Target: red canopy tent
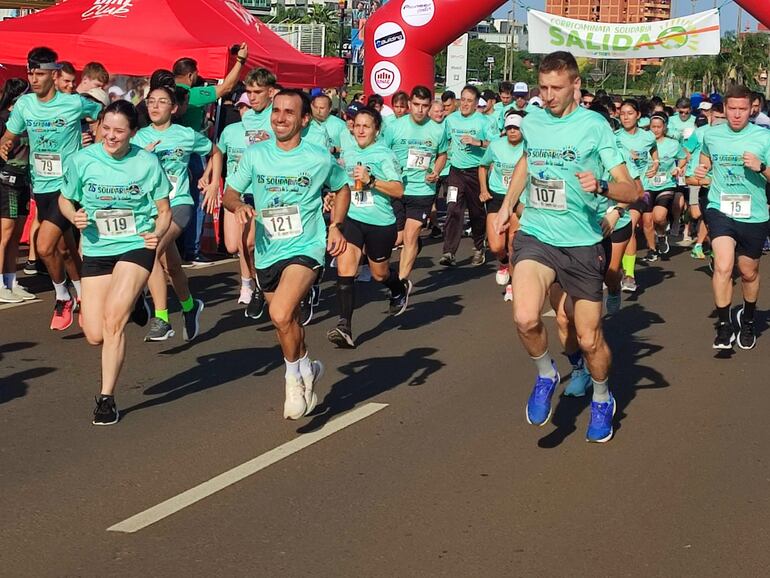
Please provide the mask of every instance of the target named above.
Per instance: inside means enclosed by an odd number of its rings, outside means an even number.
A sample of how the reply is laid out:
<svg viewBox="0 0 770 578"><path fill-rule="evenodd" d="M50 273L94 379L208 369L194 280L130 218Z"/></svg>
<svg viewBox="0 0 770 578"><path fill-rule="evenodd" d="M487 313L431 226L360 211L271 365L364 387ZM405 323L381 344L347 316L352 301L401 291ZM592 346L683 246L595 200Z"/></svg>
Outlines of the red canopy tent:
<svg viewBox="0 0 770 578"><path fill-rule="evenodd" d="M231 65L230 47L245 41L250 46L247 67L263 66L275 74L282 85L289 87L329 87L342 85L344 81L344 60L336 58L320 58L297 51L234 0L67 0L60 4L27 16L0 22L0 63L8 65L26 65L27 52L34 46L47 46L56 50L62 60L70 61L79 70L89 61L99 61L113 74L145 76L160 68L170 68L179 57L190 57L196 59L202 78L223 79Z"/></svg>

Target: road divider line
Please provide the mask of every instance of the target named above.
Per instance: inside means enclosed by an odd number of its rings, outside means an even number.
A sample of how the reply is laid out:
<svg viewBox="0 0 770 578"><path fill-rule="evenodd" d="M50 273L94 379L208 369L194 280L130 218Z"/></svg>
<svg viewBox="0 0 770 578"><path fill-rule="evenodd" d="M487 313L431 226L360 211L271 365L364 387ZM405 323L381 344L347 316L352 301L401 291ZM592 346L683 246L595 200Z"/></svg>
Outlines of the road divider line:
<svg viewBox="0 0 770 578"><path fill-rule="evenodd" d="M330 421L318 430L298 437L190 489L108 528L107 531L133 533L172 515L177 512L284 459L297 452L332 435L353 424L367 418L385 408L389 404L369 403L361 407L348 412Z"/></svg>
<svg viewBox="0 0 770 578"><path fill-rule="evenodd" d="M41 303L44 301L38 298L37 298L33 300L28 300L18 303L0 303L0 311L14 308L37 303Z"/></svg>

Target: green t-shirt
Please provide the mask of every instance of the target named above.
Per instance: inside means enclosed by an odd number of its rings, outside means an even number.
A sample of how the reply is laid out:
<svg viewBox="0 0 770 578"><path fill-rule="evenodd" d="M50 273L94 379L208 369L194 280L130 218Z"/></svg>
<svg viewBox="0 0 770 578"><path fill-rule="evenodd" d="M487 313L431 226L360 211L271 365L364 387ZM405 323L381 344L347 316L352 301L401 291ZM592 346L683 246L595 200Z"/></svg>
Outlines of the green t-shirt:
<svg viewBox="0 0 770 578"><path fill-rule="evenodd" d="M346 128L346 130L340 134L340 147L343 152L349 148L358 147L357 142L351 132Z"/></svg>
<svg viewBox="0 0 770 578"><path fill-rule="evenodd" d="M180 120L181 124L199 132L203 130L204 126L207 107L217 101L216 91L216 87L212 86L193 87L183 84L176 85L185 88L189 91L189 100L187 110Z"/></svg>
<svg viewBox="0 0 770 578"><path fill-rule="evenodd" d="M271 140L251 145L244 152L236 172L228 177L227 184L240 193L251 190L253 194L257 213L255 232L255 264L258 269L264 269L281 260L299 256L308 256L323 265L326 248L326 228L322 212L322 190L325 185L332 191L338 191L347 184L347 176L329 152L320 146L304 141L288 152L281 149Z"/></svg>
<svg viewBox="0 0 770 578"><path fill-rule="evenodd" d="M456 111L448 116L445 120L447 137L452 142L452 157L450 161L451 166L460 169L466 169L478 167L481 163L485 151L483 147L468 145L461 142L461 138L465 135L469 135L476 139L483 141L490 141L495 134L490 134L488 118L477 111L466 117L462 115L460 111Z"/></svg>
<svg viewBox="0 0 770 578"><path fill-rule="evenodd" d="M358 164L362 165L379 180L388 181L402 181L401 168L394 152L382 143L376 142L363 149L357 146L346 149L341 158L351 191L351 200L348 217L367 224L379 226L392 225L396 220L389 196L375 189L359 191L354 190L355 182L353 172Z"/></svg>
<svg viewBox="0 0 770 578"><path fill-rule="evenodd" d="M324 126L313 119L310 122L301 132L302 139L322 147L331 152L332 145L331 140Z"/></svg>
<svg viewBox="0 0 770 578"><path fill-rule="evenodd" d="M672 174L679 161L686 158L686 151L677 140L665 136L662 140L656 142L659 163L657 172L651 179L644 175L642 177L643 188L647 191L653 191L655 192L674 189L677 187L677 180Z"/></svg>
<svg viewBox="0 0 770 578"><path fill-rule="evenodd" d="M274 134L271 123L272 103L260 112L257 112L252 109L246 112L243 116L241 121L245 129L250 142L254 143L273 138Z"/></svg>
<svg viewBox="0 0 770 578"><path fill-rule="evenodd" d="M631 178L635 180L640 178L640 174L638 170L630 156L630 152L624 147L619 145L619 149ZM607 210L610 206L615 206L619 203L603 195L599 210L598 215L599 224L605 215ZM631 222L630 211L626 210L623 216L619 218L613 230L620 230ZM613 180L609 170L606 170L601 179L608 181Z"/></svg>
<svg viewBox="0 0 770 578"><path fill-rule="evenodd" d="M686 171L686 176L690 177L694 177L694 173L700 162L700 155L702 147L704 133L710 128L710 125L705 125L695 129L691 136L682 144L690 153L691 157L688 163Z"/></svg>
<svg viewBox="0 0 770 578"><path fill-rule="evenodd" d="M244 151L250 143L242 122L229 124L223 131L217 143L217 147L226 157L226 168L228 176L235 174L239 162Z"/></svg>
<svg viewBox="0 0 770 578"><path fill-rule="evenodd" d="M703 135L702 153L710 158L712 163L711 174L712 179L708 197L708 208L718 210L737 220L752 223L760 223L769 221L766 191L767 180L762 175L744 167L743 156L745 152L750 152L759 158L764 164L770 164L770 131L755 125L750 124L737 133L726 123L711 128Z"/></svg>
<svg viewBox="0 0 770 578"><path fill-rule="evenodd" d="M516 106L514 101L513 101L507 105L503 105L502 103L497 103L494 109L498 111L497 118L497 128L498 132L502 132L504 129L504 123L505 117L508 112L512 110L516 111L519 108ZM498 109L498 104L500 105Z"/></svg>
<svg viewBox="0 0 770 578"><path fill-rule="evenodd" d="M429 183L425 181L426 176L435 164L436 156L447 151L447 138L443 124L438 124L428 118L422 125L414 122L410 115L406 115L392 123L384 139L384 144L392 149L398 160L403 174L404 194L410 196L431 196L435 194L435 183Z"/></svg>
<svg viewBox="0 0 770 578"><path fill-rule="evenodd" d="M691 114L685 122L681 120L678 114L674 114L668 121L668 127L667 136L680 142L687 139L695 128L695 117Z"/></svg>
<svg viewBox="0 0 770 578"><path fill-rule="evenodd" d="M489 173L488 184L489 191L494 195L505 196L507 192L513 172L524 151L524 146L523 142L513 146L506 138L496 140L489 145L482 160L482 165L488 167L492 164L492 168ZM527 193L523 191L522 196Z"/></svg>
<svg viewBox="0 0 770 578"><path fill-rule="evenodd" d="M601 115L578 106L574 111L564 117L558 118L544 110L530 112L523 120L521 129L524 136L528 167L529 195L521 221L521 230L552 246L564 247L593 245L601 241L603 236L597 217L602 196L584 192L575 173L592 172L597 178L623 162L610 126Z"/></svg>
<svg viewBox="0 0 770 578"><path fill-rule="evenodd" d="M331 114L323 123L318 123L325 128L333 147L340 149L341 147L341 137L345 132L349 132L345 121L338 117Z"/></svg>
<svg viewBox="0 0 770 578"><path fill-rule="evenodd" d="M626 158L629 168L629 172L632 172L631 165L633 165L634 171L641 178L647 172L652 161L652 154L657 148L656 140L653 134L647 131L638 128L633 135L622 128L615 131L615 137L617 145Z"/></svg>
<svg viewBox="0 0 770 578"><path fill-rule="evenodd" d="M159 160L172 186L169 199L171 207L182 205L194 205L190 190L190 175L188 170L191 154L206 156L211 152L212 144L208 138L188 127L173 124L164 131L158 131L151 125L139 130L131 142L143 148L153 142L160 141L152 152Z"/></svg>
<svg viewBox="0 0 770 578"><path fill-rule="evenodd" d="M114 256L145 247L145 241L139 234L152 231L155 225L156 201L168 197L171 190L171 186L156 156L133 144L129 151L122 159L116 159L105 152L102 144L95 144L72 155L66 162L63 180L62 196L83 206L89 218L88 226L82 231L82 246L84 255L92 257ZM111 210L124 210L117 214L105 212Z"/></svg>
<svg viewBox="0 0 770 578"><path fill-rule="evenodd" d="M30 149L30 157L29 161L33 192L37 194L52 193L62 189L64 167L69 157L81 149L80 121L85 118L97 118L102 108L100 104L76 94L64 94L56 91L54 98L47 102L40 101L35 94L26 94L20 97L14 106L6 126L7 130L16 135L28 134Z"/></svg>

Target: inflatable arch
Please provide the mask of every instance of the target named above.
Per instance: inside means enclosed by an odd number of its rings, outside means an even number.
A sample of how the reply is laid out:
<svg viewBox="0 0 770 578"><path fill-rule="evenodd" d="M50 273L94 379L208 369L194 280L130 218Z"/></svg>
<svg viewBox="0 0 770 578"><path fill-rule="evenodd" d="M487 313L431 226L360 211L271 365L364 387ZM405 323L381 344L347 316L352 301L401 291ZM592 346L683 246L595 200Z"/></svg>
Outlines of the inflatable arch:
<svg viewBox="0 0 770 578"><path fill-rule="evenodd" d="M366 24L364 84L366 94L380 93L388 103L391 96L400 89L409 92L415 85L434 86L434 56L450 43L506 2L504 0L393 0L376 11ZM770 27L770 0L735 0L739 5L765 25Z"/></svg>

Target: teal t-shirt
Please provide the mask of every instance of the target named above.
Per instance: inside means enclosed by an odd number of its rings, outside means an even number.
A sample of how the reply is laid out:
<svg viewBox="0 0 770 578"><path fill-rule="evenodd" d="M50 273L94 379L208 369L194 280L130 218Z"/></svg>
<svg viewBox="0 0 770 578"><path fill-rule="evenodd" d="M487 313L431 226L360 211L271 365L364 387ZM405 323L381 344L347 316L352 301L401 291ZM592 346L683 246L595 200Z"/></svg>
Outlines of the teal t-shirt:
<svg viewBox="0 0 770 578"><path fill-rule="evenodd" d="M686 158L686 152L679 142L669 137L665 137L661 140L656 142L659 163L657 173L651 178L646 177L646 175L642 175L642 183L646 191L659 191L675 189L677 186L677 180L672 174L679 161Z"/></svg>
<svg viewBox="0 0 770 578"><path fill-rule="evenodd" d="M189 127L173 124L164 131L159 131L151 125L139 130L131 142L143 148L153 142L160 141L152 152L159 160L172 186L169 198L171 206L190 205L194 204L190 191L190 175L188 170L191 154L206 156L212 151L212 142L205 136Z"/></svg>
<svg viewBox="0 0 770 578"><path fill-rule="evenodd" d="M35 94L23 94L15 104L6 126L7 130L16 135L28 134L30 149L30 157L29 161L33 192L37 194L52 193L62 189L64 167L69 157L81 149L80 121L85 118L97 118L102 108L100 104L76 94L67 94L56 92L54 97L48 102L40 101Z"/></svg>
<svg viewBox="0 0 770 578"><path fill-rule="evenodd" d="M340 149L341 147L341 137L343 133L348 132L347 125L345 121L338 117L331 114L323 123L318 123L325 128L333 147Z"/></svg>
<svg viewBox="0 0 770 578"><path fill-rule="evenodd" d="M552 246L564 247L593 245L601 241L603 236L599 222L596 218L603 196L584 192L576 176L577 172L592 172L597 178L623 162L610 126L601 115L580 106L564 117L558 118L544 110L534 111L524 117L521 129L524 136L528 167L529 195L521 221L521 230Z"/></svg>
<svg viewBox="0 0 770 578"><path fill-rule="evenodd" d="M249 140L242 122L229 124L223 131L217 143L217 147L222 154L226 156L226 164L227 176L235 174L239 162L243 153L249 144L253 144Z"/></svg>
<svg viewBox="0 0 770 578"><path fill-rule="evenodd" d="M460 111L456 111L448 116L445 121L447 137L452 142L452 156L449 162L451 166L460 169L476 168L480 165L485 151L484 147L468 145L461 142L461 138L465 135L469 135L475 139L483 141L490 141L495 134L490 134L488 118L477 111L466 117L462 115Z"/></svg>
<svg viewBox="0 0 770 578"><path fill-rule="evenodd" d="M252 109L246 112L242 117L241 122L246 130L246 134L252 143L260 142L266 140L272 139L274 135L271 123L272 105L269 105L259 113Z"/></svg>
<svg viewBox="0 0 770 578"><path fill-rule="evenodd" d="M615 132L616 143L626 159L629 168L630 173L632 164L635 171L640 179L647 172L652 161L652 154L657 148L655 136L650 132L637 128L636 132L632 134L621 128Z"/></svg>
<svg viewBox="0 0 770 578"><path fill-rule="evenodd" d="M686 176L693 177L695 170L700 163L700 156L703 140L704 133L710 128L710 125L705 125L695 129L691 136L682 145L689 151L691 156L686 169Z"/></svg>
<svg viewBox="0 0 770 578"><path fill-rule="evenodd" d="M759 158L764 164L770 164L770 131L750 123L737 133L726 123L711 128L703 135L702 153L710 158L712 163L711 174L712 179L708 197L708 208L718 210L737 220L752 223L760 223L769 221L766 191L767 180L762 175L744 167L743 156L745 152L750 152Z"/></svg>
<svg viewBox="0 0 770 578"><path fill-rule="evenodd" d="M348 213L348 217L367 224L379 226L392 225L396 220L389 196L375 189L368 189L361 191L354 191L355 181L353 177L353 172L358 164L362 165L379 180L388 181L402 181L401 167L394 152L382 143L376 142L363 149L357 146L346 148L341 158L351 191L351 201Z"/></svg>
<svg viewBox="0 0 770 578"><path fill-rule="evenodd" d="M695 128L695 117L691 114L685 122L681 120L678 114L675 114L669 118L667 136L681 142L687 139Z"/></svg>
<svg viewBox="0 0 770 578"><path fill-rule="evenodd" d="M299 256L308 256L323 265L326 248L326 228L322 212L322 190L325 185L332 191L338 191L347 184L347 176L328 150L309 142L303 141L296 147L288 151L281 150L273 140L250 145L243 154L236 172L228 177L227 184L240 193L252 190L257 214L255 233L255 264L258 269L264 269L281 260Z"/></svg>
<svg viewBox="0 0 770 578"><path fill-rule="evenodd" d="M628 150L621 146L620 151L631 178L635 180L640 178L640 174L632 159ZM600 205L598 216L600 224L607 210L611 206L617 206L617 202L606 197L602 197L602 202ZM631 222L630 211L626 210L623 216L619 218L613 230L620 230ZM603 180L608 181L613 180L609 170L606 170L602 178Z"/></svg>
<svg viewBox="0 0 770 578"><path fill-rule="evenodd" d="M322 147L331 153L332 144L331 140L324 126L313 119L310 122L301 132L302 139Z"/></svg>
<svg viewBox="0 0 770 578"><path fill-rule="evenodd" d="M436 156L447 151L447 139L444 126L428 119L422 124L415 123L410 115L406 115L392 123L383 141L385 145L393 150L400 164L403 175L404 189L404 194L410 196L433 196L435 192L435 183L426 182L425 178L435 164Z"/></svg>
<svg viewBox="0 0 770 578"><path fill-rule="evenodd" d="M121 255L129 251L144 248L145 242L139 234L153 230L157 208L155 202L169 196L171 185L157 157L138 146L132 144L128 153L120 159L116 159L105 152L102 144L95 144L76 153L68 158L64 171L62 196L81 205L85 210L89 219L88 225L82 232L83 255L94 257Z"/></svg>
<svg viewBox="0 0 770 578"><path fill-rule="evenodd" d="M348 149L354 147L358 147L357 142L355 138L349 130L344 131L346 132L341 133L340 138L340 147L343 152Z"/></svg>
<svg viewBox="0 0 770 578"><path fill-rule="evenodd" d="M513 172L524 151L524 146L523 142L516 145L509 143L507 138L496 140L489 145L482 160L482 165L488 167L492 164L492 169L489 173L488 182L489 191L494 195L505 196L507 192ZM523 197L527 192L522 192Z"/></svg>

